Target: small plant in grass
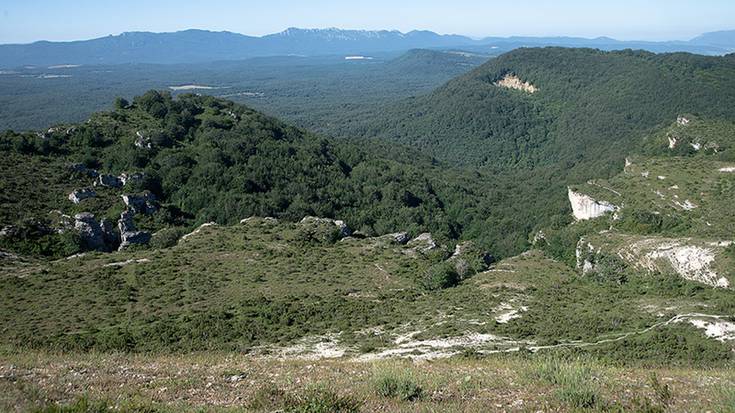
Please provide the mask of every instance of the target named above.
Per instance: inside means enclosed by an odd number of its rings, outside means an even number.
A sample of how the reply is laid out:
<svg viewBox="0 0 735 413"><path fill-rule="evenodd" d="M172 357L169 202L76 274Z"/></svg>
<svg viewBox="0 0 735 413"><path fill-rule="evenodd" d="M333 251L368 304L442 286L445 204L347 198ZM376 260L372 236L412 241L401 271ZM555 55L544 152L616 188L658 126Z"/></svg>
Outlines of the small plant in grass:
<svg viewBox="0 0 735 413"><path fill-rule="evenodd" d="M726 386L721 388L717 397L718 402L718 406L714 411L717 413L735 413L735 386Z"/></svg>
<svg viewBox="0 0 735 413"><path fill-rule="evenodd" d="M531 378L553 385L558 386L555 392L557 398L564 403L572 407L585 409L597 407L601 403L599 387L595 381L595 373L591 365L586 361L579 359L567 361L549 357L541 360L534 365L530 373Z"/></svg>
<svg viewBox="0 0 735 413"><path fill-rule="evenodd" d="M350 396L343 396L338 394L332 390L322 386L317 386L307 390L303 393L288 398L283 412L294 413L348 413L359 412L361 403Z"/></svg>
<svg viewBox="0 0 735 413"><path fill-rule="evenodd" d="M671 401L673 396L670 388L667 384L661 383L656 374L654 373L650 376L649 381L651 386L654 391L656 402L661 406L664 411L670 407Z"/></svg>
<svg viewBox="0 0 735 413"><path fill-rule="evenodd" d="M411 372L394 367L377 370L374 374L374 379L373 379L375 391L381 397L398 399L404 401L411 401L420 400L424 395L423 389Z"/></svg>

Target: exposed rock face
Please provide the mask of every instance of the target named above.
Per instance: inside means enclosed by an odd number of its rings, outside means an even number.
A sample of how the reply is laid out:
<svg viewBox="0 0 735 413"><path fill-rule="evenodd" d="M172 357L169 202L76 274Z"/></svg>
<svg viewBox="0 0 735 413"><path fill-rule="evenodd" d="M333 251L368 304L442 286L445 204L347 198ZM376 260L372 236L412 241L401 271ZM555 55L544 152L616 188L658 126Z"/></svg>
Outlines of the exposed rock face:
<svg viewBox="0 0 735 413"><path fill-rule="evenodd" d="M118 178L122 184L123 186L128 184L129 183L133 184L137 184L143 181L146 175L140 172L135 172L137 173L132 173L130 174L126 173L122 173Z"/></svg>
<svg viewBox="0 0 735 413"><path fill-rule="evenodd" d="M421 252L428 252L439 248L438 244L434 241L432 235L429 233L422 233L415 238L409 241L407 245Z"/></svg>
<svg viewBox="0 0 735 413"><path fill-rule="evenodd" d="M76 190L69 194L68 199L74 203L74 204L78 204L84 200L90 198L96 197L96 193L93 189L85 188Z"/></svg>
<svg viewBox="0 0 735 413"><path fill-rule="evenodd" d="M97 177L94 183L95 186L107 187L112 188L119 188L123 186L123 182L117 177L113 175L107 174L102 174Z"/></svg>
<svg viewBox="0 0 735 413"><path fill-rule="evenodd" d="M685 126L689 124L690 122L691 121L687 118L683 116L678 116L677 120L677 124L681 126Z"/></svg>
<svg viewBox="0 0 735 413"><path fill-rule="evenodd" d="M675 149L677 145L678 141L678 138L673 136L668 136L669 145L669 149Z"/></svg>
<svg viewBox="0 0 735 413"><path fill-rule="evenodd" d="M73 228L79 233L80 237L86 248L97 250L105 250L106 246L104 238L104 234L100 225L95 219L94 215L90 213L85 212L74 215L75 223Z"/></svg>
<svg viewBox="0 0 735 413"><path fill-rule="evenodd" d="M520 90L529 93L534 93L539 90L533 85L527 82L523 82L519 77L513 74L507 74L504 78L494 83L496 86L513 89Z"/></svg>
<svg viewBox="0 0 735 413"><path fill-rule="evenodd" d="M657 268L657 262L662 262L669 265L676 273L686 279L699 282L717 287L725 288L729 287L729 281L725 278L718 275L712 268L715 261L715 254L712 249L688 245L678 245L675 243L660 245L653 251L649 252L641 258L641 264L649 268Z"/></svg>
<svg viewBox="0 0 735 413"><path fill-rule="evenodd" d="M156 204L156 198L154 194L146 191L142 194L135 195L131 194L122 195L122 198L125 205L136 213L149 214L156 212L159 208Z"/></svg>
<svg viewBox="0 0 735 413"><path fill-rule="evenodd" d="M348 227L344 221L340 220L335 220L328 218L323 218L308 216L303 218L300 222L302 224L311 224L315 223L320 224L329 224L337 226L339 230L339 234L340 238L348 237L352 234L352 230Z"/></svg>
<svg viewBox="0 0 735 413"><path fill-rule="evenodd" d="M134 224L133 220L134 212L130 210L127 210L122 213L118 222L118 227L120 234L120 244L118 249L122 250L132 245L136 245L147 244L151 238L151 234L144 231L138 231Z"/></svg>
<svg viewBox="0 0 735 413"><path fill-rule="evenodd" d="M568 197L572 207L574 218L577 220L586 220L599 217L607 213L616 211L618 208L614 205L605 201L598 201L587 195L575 192L570 187L568 190Z"/></svg>
<svg viewBox="0 0 735 413"><path fill-rule="evenodd" d="M677 239L654 237L620 236L611 244L603 238L594 241L594 245L582 237L577 246L577 265L585 274L594 270L597 257L602 253L606 253L614 255L641 271L652 273L663 273L672 272L687 280L698 282L715 287L726 288L730 286L730 281L725 277L717 273L716 268L717 257L731 243L727 242L703 242L685 238Z"/></svg>

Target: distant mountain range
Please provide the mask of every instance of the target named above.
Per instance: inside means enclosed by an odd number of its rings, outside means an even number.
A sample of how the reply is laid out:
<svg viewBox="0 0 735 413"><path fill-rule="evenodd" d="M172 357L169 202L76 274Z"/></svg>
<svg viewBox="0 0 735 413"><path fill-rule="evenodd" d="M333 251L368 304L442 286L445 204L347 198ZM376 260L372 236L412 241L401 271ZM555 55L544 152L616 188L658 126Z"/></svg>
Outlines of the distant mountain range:
<svg viewBox="0 0 735 413"><path fill-rule="evenodd" d="M295 55L311 56L341 54L361 54L402 51L417 48L460 48L473 51L491 51L500 52L526 46L592 47L605 50L626 49L641 49L656 52L672 52L679 51L710 55L720 55L735 52L735 30L707 33L688 41L649 42L643 41L621 41L605 37L591 39L571 37L490 37L478 40L458 35L442 35L429 31L413 31L406 33L385 30L379 31L328 29L307 29L291 28L279 33L257 37L228 32L215 32L203 30L188 30L170 33L130 32L89 40L62 42L41 41L29 44L16 44L0 45L0 67L11 68L27 65L152 63L186 63L241 59L264 56Z"/></svg>

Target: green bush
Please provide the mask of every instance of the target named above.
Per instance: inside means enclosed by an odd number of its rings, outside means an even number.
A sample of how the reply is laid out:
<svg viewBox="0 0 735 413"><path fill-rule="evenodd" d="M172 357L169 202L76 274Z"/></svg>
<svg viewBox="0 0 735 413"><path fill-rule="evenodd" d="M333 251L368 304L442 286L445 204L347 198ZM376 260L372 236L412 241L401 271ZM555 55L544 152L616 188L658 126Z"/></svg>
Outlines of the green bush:
<svg viewBox="0 0 735 413"><path fill-rule="evenodd" d="M426 289L431 291L449 288L453 287L459 284L460 278L453 263L449 262L444 262L442 263L436 264L429 268L423 278L423 284Z"/></svg>
<svg viewBox="0 0 735 413"><path fill-rule="evenodd" d="M186 233L185 229L181 227L175 227L171 228L166 228L159 231L154 234L151 240L150 244L151 248L156 249L170 248L176 245L181 237Z"/></svg>
<svg viewBox="0 0 735 413"><path fill-rule="evenodd" d="M373 380L376 394L382 397L388 398L392 398L404 401L413 401L421 399L424 395L424 391L415 378L409 371L395 368L382 369L375 372Z"/></svg>
<svg viewBox="0 0 735 413"><path fill-rule="evenodd" d="M359 412L361 403L350 396L343 396L328 388L322 386L318 386L307 390L304 393L293 396L288 399L285 405L284 411L290 413L355 413Z"/></svg>
<svg viewBox="0 0 735 413"><path fill-rule="evenodd" d="M595 381L595 372L590 364L581 358L567 361L556 358L550 357L541 360L533 367L530 373L532 378L556 386L555 395L562 402L574 408L593 408L601 403L599 387Z"/></svg>

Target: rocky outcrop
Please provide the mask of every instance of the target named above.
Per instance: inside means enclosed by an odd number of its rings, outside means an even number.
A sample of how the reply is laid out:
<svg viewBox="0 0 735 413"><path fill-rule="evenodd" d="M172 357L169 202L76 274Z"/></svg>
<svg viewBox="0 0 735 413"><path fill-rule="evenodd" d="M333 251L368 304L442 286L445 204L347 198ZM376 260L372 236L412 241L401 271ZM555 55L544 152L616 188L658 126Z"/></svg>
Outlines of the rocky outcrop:
<svg viewBox="0 0 735 413"><path fill-rule="evenodd" d="M422 233L415 238L411 240L407 243L407 246L411 247L415 250L424 253L434 250L438 249L439 247L435 241L430 233Z"/></svg>
<svg viewBox="0 0 735 413"><path fill-rule="evenodd" d="M201 225L193 231L187 234L183 235L180 239L180 241L184 241L195 235L200 233L204 228L210 227L217 226L217 222L209 222Z"/></svg>
<svg viewBox="0 0 735 413"><path fill-rule="evenodd" d="M727 242L712 242L698 241L687 238L676 239L657 237L646 237L617 234L604 234L599 236L593 236L594 240L582 238L577 245L577 267L585 274L595 271L597 262L601 256L608 255L615 256L639 271L651 273L674 273L684 279L701 283L714 287L727 288L731 285L729 279L716 271L718 258L731 243Z"/></svg>
<svg viewBox="0 0 735 413"><path fill-rule="evenodd" d="M81 241L86 249L97 250L101 251L106 250L106 246L103 231L100 225L96 220L93 214L86 212L74 215L75 222L74 227L80 236Z"/></svg>
<svg viewBox="0 0 735 413"><path fill-rule="evenodd" d="M89 188L84 188L82 189L78 189L72 192L68 195L68 199L75 204L79 204L81 202L86 199L92 198L96 196L96 192Z"/></svg>
<svg viewBox="0 0 735 413"><path fill-rule="evenodd" d="M392 242L396 243L397 244L403 245L407 244L410 240L410 238L407 232L399 232L397 233L387 234L386 237L390 238Z"/></svg>
<svg viewBox="0 0 735 413"><path fill-rule="evenodd" d="M677 120L677 124L681 126L685 126L689 124L690 122L691 121L687 118L683 116L678 116Z"/></svg>
<svg viewBox="0 0 735 413"><path fill-rule="evenodd" d="M118 228L120 235L120 244L118 250L122 250L133 245L138 245L147 244L151 238L151 233L143 231L138 231L133 221L134 211L128 210L122 213L118 222Z"/></svg>
<svg viewBox="0 0 735 413"><path fill-rule="evenodd" d="M570 188L568 188L568 196L573 212L574 218L577 220L586 220L599 217L607 213L616 211L618 208L614 205L605 201L598 201L587 195L575 192Z"/></svg>
<svg viewBox="0 0 735 413"><path fill-rule="evenodd" d="M352 231L343 220L336 220L328 218L323 218L308 216L303 218L300 222L302 224L327 224L336 226L338 229L340 238L349 237L352 233Z"/></svg>
<svg viewBox="0 0 735 413"><path fill-rule="evenodd" d="M537 87L527 82L523 82L519 77L513 74L508 74L498 81L493 84L500 87L512 89L519 90L532 94L538 91Z"/></svg>
<svg viewBox="0 0 735 413"><path fill-rule="evenodd" d="M123 182L116 176L108 174L100 174L94 182L94 186L106 187L111 188L119 188L123 186Z"/></svg>
<svg viewBox="0 0 735 413"><path fill-rule="evenodd" d="M130 194L122 195L123 202L128 208L136 213L147 214L155 213L158 209L155 195L152 193L147 191L141 194Z"/></svg>
<svg viewBox="0 0 735 413"><path fill-rule="evenodd" d="M120 182L121 182L123 186L129 183L134 185L139 184L144 180L146 174L139 172L134 173L122 173L118 178Z"/></svg>

